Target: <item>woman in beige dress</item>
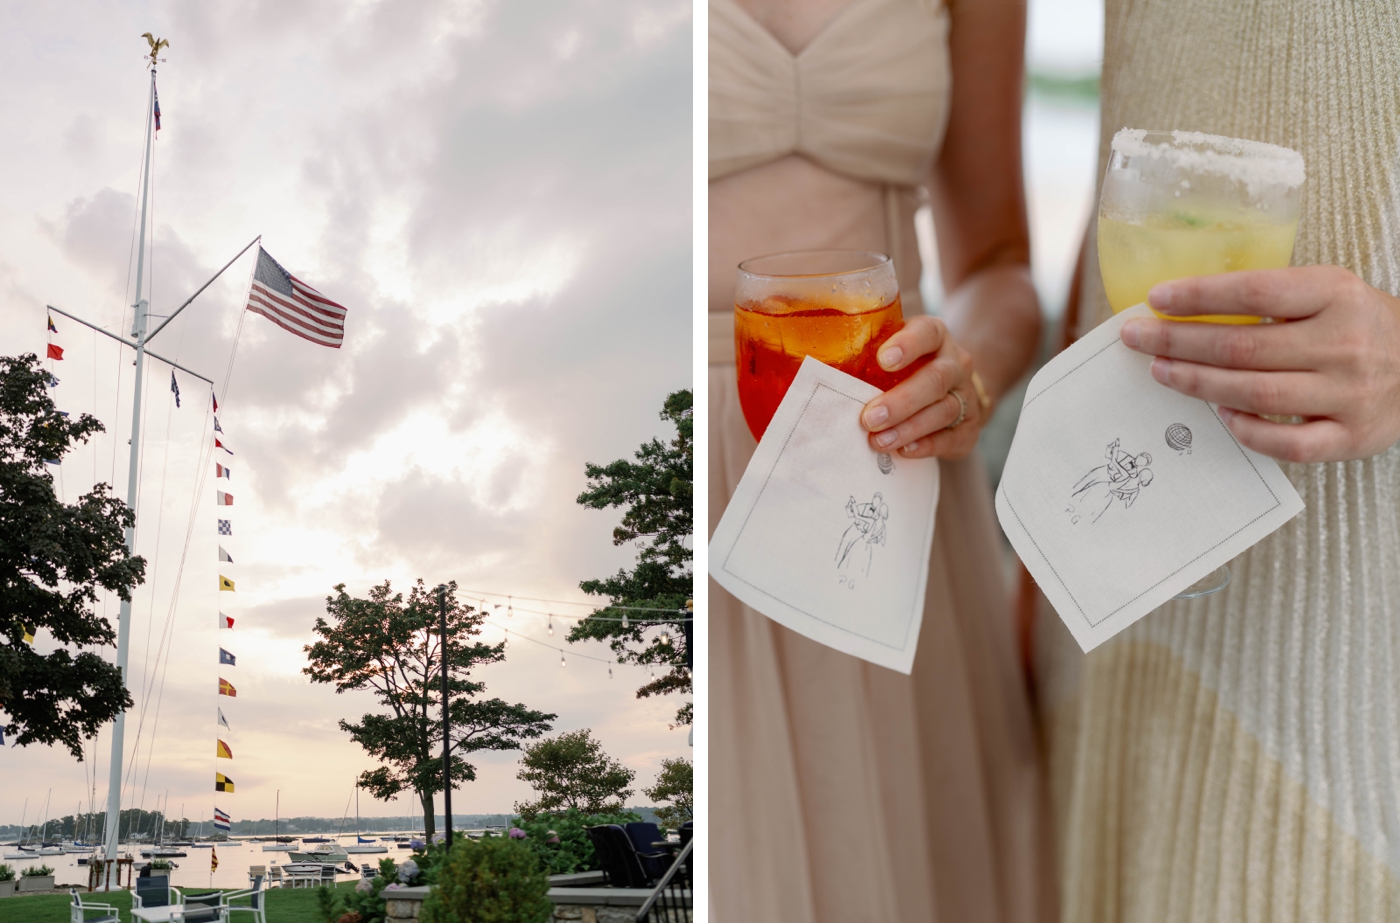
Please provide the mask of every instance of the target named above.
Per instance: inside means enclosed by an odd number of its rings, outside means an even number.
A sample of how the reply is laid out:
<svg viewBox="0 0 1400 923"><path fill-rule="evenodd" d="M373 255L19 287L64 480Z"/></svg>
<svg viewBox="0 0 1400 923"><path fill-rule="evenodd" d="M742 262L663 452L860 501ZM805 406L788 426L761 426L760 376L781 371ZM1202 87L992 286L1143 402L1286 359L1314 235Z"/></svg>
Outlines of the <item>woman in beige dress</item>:
<svg viewBox="0 0 1400 923"><path fill-rule="evenodd" d="M747 257L790 250L836 248L883 251L893 256L908 324L881 351L881 364L896 370L929 353L935 360L862 411L873 447L941 459L942 486L922 630L912 676L905 676L820 646L771 622L710 583L710 893L719 923L921 923L1026 923L1054 917L1037 739L1017 659L988 484L972 448L992 403L1026 372L1039 335L1039 310L1027 271L1028 241L1019 167L1024 5L1000 0L959 0L949 8L934 0L712 0L710 7L709 353L710 525L716 524L755 447L737 401L732 311L736 264ZM942 321L921 315L920 263L912 216L925 198L932 203L947 297Z"/></svg>
<svg viewBox="0 0 1400 923"><path fill-rule="evenodd" d="M1238 440L1278 459L1307 506L1300 515L1229 564L1233 582L1218 595L1168 604L1085 656L1052 613L1039 621L1040 698L1049 739L1066 923L1185 923L1189 921L1400 922L1400 444L1400 181L1400 18L1392 1L1196 0L1152 4L1109 0L1106 11L1101 168L1113 133L1121 127L1191 130L1276 143L1302 152L1308 169L1291 269L1224 275L1156 287L1153 306L1181 313L1263 314L1289 323L1233 329L1155 321L1125 324L1124 341L1155 357L1154 374L1169 387L1216 403ZM1082 331L1109 316L1091 240L1083 265ZM1304 415L1301 426L1269 422L1260 414Z"/></svg>

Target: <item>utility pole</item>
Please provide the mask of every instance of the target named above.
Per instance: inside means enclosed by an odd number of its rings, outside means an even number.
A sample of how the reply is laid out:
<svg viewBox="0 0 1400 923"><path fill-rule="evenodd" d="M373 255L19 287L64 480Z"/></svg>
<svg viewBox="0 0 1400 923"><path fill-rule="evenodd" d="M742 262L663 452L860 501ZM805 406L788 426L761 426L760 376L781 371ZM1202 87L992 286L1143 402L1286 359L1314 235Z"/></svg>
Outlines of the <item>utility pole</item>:
<svg viewBox="0 0 1400 923"><path fill-rule="evenodd" d="M260 238L256 238L158 326L148 334L149 300L141 296L146 280L146 242L154 134L154 110L156 102L156 78L155 55L160 47L153 38L145 145L141 183L141 201L133 326L128 339L52 305L45 306L50 310L90 328L135 350L135 368L128 476L127 505L135 515L138 495L144 363L148 356L163 362L213 386L212 380L180 364L148 350L146 345L157 334ZM125 711L119 711L114 718L109 769L109 787L104 840L104 878L102 890L119 889L116 865L120 833L120 808L122 787ZM120 602L116 665L126 687L132 608L131 599ZM135 554L135 518L125 531L125 542L129 553Z"/></svg>
<svg viewBox="0 0 1400 923"><path fill-rule="evenodd" d="M449 852L452 844L452 821L450 759L451 736L450 729L448 641L446 611L446 584L437 586L440 618L440 641L443 729L443 762L445 825L445 843Z"/></svg>

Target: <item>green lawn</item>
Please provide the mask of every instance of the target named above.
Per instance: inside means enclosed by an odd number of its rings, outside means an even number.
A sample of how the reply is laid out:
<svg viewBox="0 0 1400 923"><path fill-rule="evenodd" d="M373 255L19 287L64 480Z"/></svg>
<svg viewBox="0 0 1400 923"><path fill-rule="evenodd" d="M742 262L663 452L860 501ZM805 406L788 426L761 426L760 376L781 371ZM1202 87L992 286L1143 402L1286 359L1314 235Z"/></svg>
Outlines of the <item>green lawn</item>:
<svg viewBox="0 0 1400 923"><path fill-rule="evenodd" d="M0 899L0 923L69 923L71 899L66 893L61 895L21 895ZM267 892L267 923L323 923L318 915L315 890L310 888L290 889L275 888ZM119 909L123 923L131 923L129 912L131 902L130 893L124 891L107 894L83 892L85 900L111 904ZM353 888L357 882L344 882L337 887L342 890ZM234 920L252 920L249 916L240 913ZM194 893L204 893L195 889L187 889ZM88 914L93 918L99 914Z"/></svg>

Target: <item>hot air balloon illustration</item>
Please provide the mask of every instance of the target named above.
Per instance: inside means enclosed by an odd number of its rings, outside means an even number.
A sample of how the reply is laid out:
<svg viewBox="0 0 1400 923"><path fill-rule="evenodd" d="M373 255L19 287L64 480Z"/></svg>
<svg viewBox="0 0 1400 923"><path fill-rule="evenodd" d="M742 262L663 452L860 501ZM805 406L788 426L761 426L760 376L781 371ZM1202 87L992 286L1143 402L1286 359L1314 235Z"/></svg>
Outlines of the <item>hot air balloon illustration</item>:
<svg viewBox="0 0 1400 923"><path fill-rule="evenodd" d="M1173 423L1166 429L1165 440L1169 447L1179 452L1189 452L1192 444L1192 434L1189 428L1180 423Z"/></svg>

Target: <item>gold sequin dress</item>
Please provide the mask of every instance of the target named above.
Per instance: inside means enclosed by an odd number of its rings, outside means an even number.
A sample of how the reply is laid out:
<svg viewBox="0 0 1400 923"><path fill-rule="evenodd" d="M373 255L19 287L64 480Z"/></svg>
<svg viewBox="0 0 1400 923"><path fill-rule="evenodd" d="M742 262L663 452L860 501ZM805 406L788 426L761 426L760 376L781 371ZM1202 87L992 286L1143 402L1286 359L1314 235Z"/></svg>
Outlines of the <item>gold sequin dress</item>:
<svg viewBox="0 0 1400 923"><path fill-rule="evenodd" d="M1048 737L1065 923L1176 923L1180 921L1400 921L1400 446L1359 462L1284 466L1307 506L1301 515L1230 564L1234 580L1222 594L1166 605L1090 655L1082 655L1053 613L1042 613L1037 640L1042 712ZM1174 3L1107 0L1099 176L1112 134L1121 127L1193 130L1283 144L1304 153L1308 175L1293 262L1345 266L1378 288L1400 295L1400 7L1391 1L1181 0ZM1092 242L1086 249L1084 326L1108 317Z"/></svg>

